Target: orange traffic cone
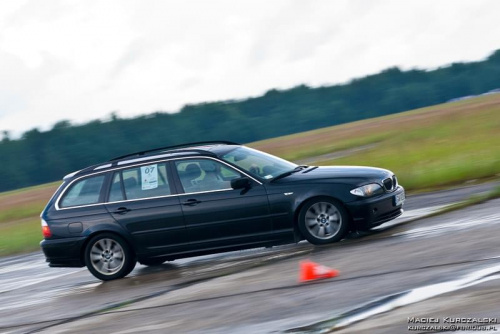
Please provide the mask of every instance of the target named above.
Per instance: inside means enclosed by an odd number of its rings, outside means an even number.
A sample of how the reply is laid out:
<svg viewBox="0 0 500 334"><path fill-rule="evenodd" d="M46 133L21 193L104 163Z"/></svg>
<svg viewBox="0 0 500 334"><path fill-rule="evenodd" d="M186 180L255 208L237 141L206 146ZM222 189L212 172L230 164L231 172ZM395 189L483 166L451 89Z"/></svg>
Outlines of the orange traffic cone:
<svg viewBox="0 0 500 334"><path fill-rule="evenodd" d="M299 281L304 282L320 279L331 278L338 276L339 271L319 264L308 260L300 262L300 266Z"/></svg>

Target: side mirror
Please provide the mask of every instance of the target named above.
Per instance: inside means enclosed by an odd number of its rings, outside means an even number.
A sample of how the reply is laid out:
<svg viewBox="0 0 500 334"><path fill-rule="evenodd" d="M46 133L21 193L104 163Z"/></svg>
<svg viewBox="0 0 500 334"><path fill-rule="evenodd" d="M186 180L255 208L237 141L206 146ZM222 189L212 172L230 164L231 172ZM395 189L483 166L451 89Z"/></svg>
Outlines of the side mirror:
<svg viewBox="0 0 500 334"><path fill-rule="evenodd" d="M231 187L234 189L240 189L249 188L251 184L251 182L249 178L247 177L239 177L241 178L232 179L231 182Z"/></svg>

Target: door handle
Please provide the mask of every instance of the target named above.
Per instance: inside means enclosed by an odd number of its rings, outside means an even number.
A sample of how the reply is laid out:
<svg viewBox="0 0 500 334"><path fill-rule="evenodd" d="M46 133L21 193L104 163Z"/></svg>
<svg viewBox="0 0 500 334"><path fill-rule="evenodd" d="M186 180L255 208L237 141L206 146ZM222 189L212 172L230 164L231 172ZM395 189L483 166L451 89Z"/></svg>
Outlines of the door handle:
<svg viewBox="0 0 500 334"><path fill-rule="evenodd" d="M194 199L189 199L181 204L185 205L190 206L196 205L200 203L201 203L201 201Z"/></svg>
<svg viewBox="0 0 500 334"><path fill-rule="evenodd" d="M132 210L125 207L120 207L114 211L112 212L115 214L124 214Z"/></svg>

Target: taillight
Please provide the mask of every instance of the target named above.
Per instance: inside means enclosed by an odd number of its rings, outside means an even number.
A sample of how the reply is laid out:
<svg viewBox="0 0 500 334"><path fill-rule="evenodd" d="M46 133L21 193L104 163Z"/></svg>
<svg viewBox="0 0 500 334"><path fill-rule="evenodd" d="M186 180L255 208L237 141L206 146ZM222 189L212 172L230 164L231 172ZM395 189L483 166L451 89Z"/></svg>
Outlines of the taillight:
<svg viewBox="0 0 500 334"><path fill-rule="evenodd" d="M51 232L49 227L47 223L43 218L41 221L42 233L44 238L50 238L51 236Z"/></svg>

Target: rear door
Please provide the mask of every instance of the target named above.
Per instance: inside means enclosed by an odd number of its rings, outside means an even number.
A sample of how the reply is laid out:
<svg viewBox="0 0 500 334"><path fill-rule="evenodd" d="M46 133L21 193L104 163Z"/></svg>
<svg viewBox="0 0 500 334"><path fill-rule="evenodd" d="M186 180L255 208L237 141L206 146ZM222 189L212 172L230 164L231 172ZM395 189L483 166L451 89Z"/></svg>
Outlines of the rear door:
<svg viewBox="0 0 500 334"><path fill-rule="evenodd" d="M234 246L259 243L271 239L273 231L272 226L272 221L269 215L269 205L265 188L253 179L250 189L231 189L231 179L243 176L240 172L230 166L215 159L203 158L187 158L172 161L173 168L177 173L177 185L184 193L179 196L193 249L214 249L227 246Z"/></svg>
<svg viewBox="0 0 500 334"><path fill-rule="evenodd" d="M140 253L147 253L151 255L161 255L185 251L188 245L187 231L183 221L182 212L178 196L174 193L172 174L169 170L169 165L165 162L155 162L116 171L113 175L106 207L115 220L130 232Z"/></svg>

